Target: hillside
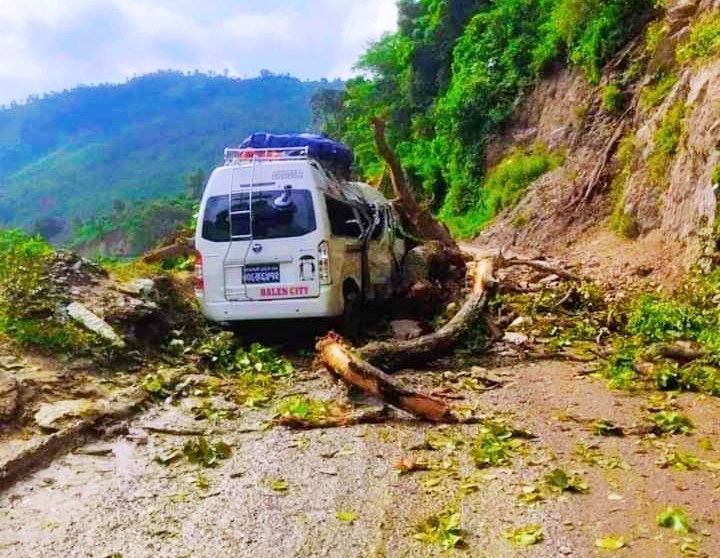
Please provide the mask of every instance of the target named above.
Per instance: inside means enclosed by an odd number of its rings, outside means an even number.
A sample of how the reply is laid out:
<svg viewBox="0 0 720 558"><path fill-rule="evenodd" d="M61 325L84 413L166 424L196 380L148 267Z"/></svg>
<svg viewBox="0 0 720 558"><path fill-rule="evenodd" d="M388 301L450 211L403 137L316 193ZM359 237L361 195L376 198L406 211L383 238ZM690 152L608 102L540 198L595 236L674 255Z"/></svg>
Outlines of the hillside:
<svg viewBox="0 0 720 558"><path fill-rule="evenodd" d="M720 5L710 0L653 1L649 0L550 0L543 2L520 0L426 0L400 3L400 31L373 44L358 64L367 74L350 82L342 105L326 107L327 128L354 146L360 171L369 180L384 180L383 166L375 150L367 120L375 114L387 118L390 138L414 186L456 235L493 246L594 260L598 273L621 279L637 268L661 282L669 275L676 276L705 256L705 264L715 251L716 198L713 192L720 179L717 122L720 117L717 85L720 81Z"/></svg>
<svg viewBox="0 0 720 558"><path fill-rule="evenodd" d="M185 175L198 169L207 171L221 159L223 147L237 143L253 131L304 131L310 126L310 99L319 87L339 87L339 83L301 81L288 76L277 76L267 73L255 79L234 79L222 76L165 71L135 78L118 85L86 86L29 100L0 111L0 225L29 227L40 218L61 218L60 224L79 219L83 221L110 212L113 199L129 201L175 195L183 191Z"/></svg>

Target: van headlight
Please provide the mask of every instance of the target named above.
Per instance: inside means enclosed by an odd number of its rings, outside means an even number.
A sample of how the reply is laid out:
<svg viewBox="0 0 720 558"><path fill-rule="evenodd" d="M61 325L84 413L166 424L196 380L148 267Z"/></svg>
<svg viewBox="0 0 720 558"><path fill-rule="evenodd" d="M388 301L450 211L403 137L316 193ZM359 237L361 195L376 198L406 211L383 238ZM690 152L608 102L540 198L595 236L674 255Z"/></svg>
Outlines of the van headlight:
<svg viewBox="0 0 720 558"><path fill-rule="evenodd" d="M320 282L323 285L328 285L332 283L329 246L327 241L322 241L318 247L318 270Z"/></svg>

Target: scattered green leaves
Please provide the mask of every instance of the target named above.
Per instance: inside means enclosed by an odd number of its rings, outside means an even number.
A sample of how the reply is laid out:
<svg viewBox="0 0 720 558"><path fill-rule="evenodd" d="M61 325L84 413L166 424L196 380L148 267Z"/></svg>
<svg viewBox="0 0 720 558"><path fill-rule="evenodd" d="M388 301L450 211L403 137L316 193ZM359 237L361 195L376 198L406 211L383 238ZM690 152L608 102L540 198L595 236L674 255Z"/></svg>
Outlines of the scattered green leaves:
<svg viewBox="0 0 720 558"><path fill-rule="evenodd" d="M358 516L358 513L354 511L346 511L338 510L336 513L336 518L341 521L346 523L350 523L350 524L354 523Z"/></svg>
<svg viewBox="0 0 720 558"><path fill-rule="evenodd" d="M461 516L459 512L454 510L445 510L439 514L431 516L417 526L414 535L415 539L428 544L436 545L445 550L450 550L456 548L462 544L463 540L463 534L461 526Z"/></svg>
<svg viewBox="0 0 720 558"><path fill-rule="evenodd" d="M211 468L219 465L219 462L230 457L231 453L231 447L222 441L212 442L204 437L199 437L187 441L183 447L183 452L190 462Z"/></svg>
<svg viewBox="0 0 720 558"><path fill-rule="evenodd" d="M575 474L571 475L559 468L556 468L545 476L545 483L552 489L559 492L585 493L590 490L589 484L583 480L580 476Z"/></svg>
<svg viewBox="0 0 720 558"><path fill-rule="evenodd" d="M283 479L276 479L268 482L270 489L276 492L283 493L287 492L289 489L289 485L287 481Z"/></svg>
<svg viewBox="0 0 720 558"><path fill-rule="evenodd" d="M690 432L693 427L692 421L686 416L674 411L660 411L654 415L653 419L655 431L659 434L686 434Z"/></svg>
<svg viewBox="0 0 720 558"><path fill-rule="evenodd" d="M505 538L515 545L523 547L529 546L540 543L544 540L544 535L542 531L542 526L538 525L527 525L529 526L520 527L515 529L509 530L504 533Z"/></svg>
<svg viewBox="0 0 720 558"><path fill-rule="evenodd" d="M662 510L658 515L656 519L658 526L671 529L676 532L685 534L690 532L692 529L686 513L683 509L679 507L669 506Z"/></svg>
<svg viewBox="0 0 720 558"><path fill-rule="evenodd" d="M624 436L624 432L622 427L616 425L612 422L607 420L600 420L595 423L593 427L596 434L602 436L609 436L620 437Z"/></svg>
<svg viewBox="0 0 720 558"><path fill-rule="evenodd" d="M595 539L595 546L602 549L607 550L617 550L622 548L626 546L626 542L624 538L620 536L606 536Z"/></svg>

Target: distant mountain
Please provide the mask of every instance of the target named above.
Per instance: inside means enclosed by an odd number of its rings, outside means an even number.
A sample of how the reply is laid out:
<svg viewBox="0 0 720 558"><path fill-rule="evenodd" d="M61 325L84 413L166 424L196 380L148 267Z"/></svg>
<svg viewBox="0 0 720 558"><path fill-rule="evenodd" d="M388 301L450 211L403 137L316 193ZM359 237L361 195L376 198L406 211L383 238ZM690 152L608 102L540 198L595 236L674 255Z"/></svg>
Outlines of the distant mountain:
<svg viewBox="0 0 720 558"><path fill-rule="evenodd" d="M340 88L341 82L311 82L265 72L255 79L235 79L223 76L164 71L139 77L117 85L84 86L38 98L0 110L0 226L18 226L30 229L39 219L63 223L86 221L111 210L113 200L118 199L131 204L135 201L175 195L184 190L184 176L199 169L207 171L220 162L224 147L235 145L253 131L294 132L307 130L311 121L310 99L319 88Z"/></svg>

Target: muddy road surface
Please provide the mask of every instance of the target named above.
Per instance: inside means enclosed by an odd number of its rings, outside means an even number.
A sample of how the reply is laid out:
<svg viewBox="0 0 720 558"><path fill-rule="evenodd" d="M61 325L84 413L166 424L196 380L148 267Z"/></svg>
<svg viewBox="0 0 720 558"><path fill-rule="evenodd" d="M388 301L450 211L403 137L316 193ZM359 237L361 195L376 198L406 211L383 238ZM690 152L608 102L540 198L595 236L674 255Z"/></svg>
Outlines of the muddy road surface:
<svg viewBox="0 0 720 558"><path fill-rule="evenodd" d="M256 558L313 557L430 557L448 555L495 558L624 556L637 557L720 556L720 399L690 394L668 399L651 393L629 394L610 390L583 365L548 361L494 369L405 374L408 380L432 390L435 382L448 386L488 420L473 425L435 426L400 417L384 424L297 431L271 425L272 406L262 409L238 408L233 418L199 419L189 400L153 407L130 422L128 431L94 442L60 458L0 494L0 555L7 558L74 557L115 558L252 556ZM299 393L341 401L348 394L322 373L299 370L280 396ZM190 462L178 450L198 433L229 446L232 454L211 469ZM695 425L689 433L659 436L650 432L649 417L661 407L688 415ZM684 511L689 532L659 526L657 518L669 506ZM502 382L492 390L482 387L486 373ZM608 424L622 429L624 436L610 435Z"/></svg>

